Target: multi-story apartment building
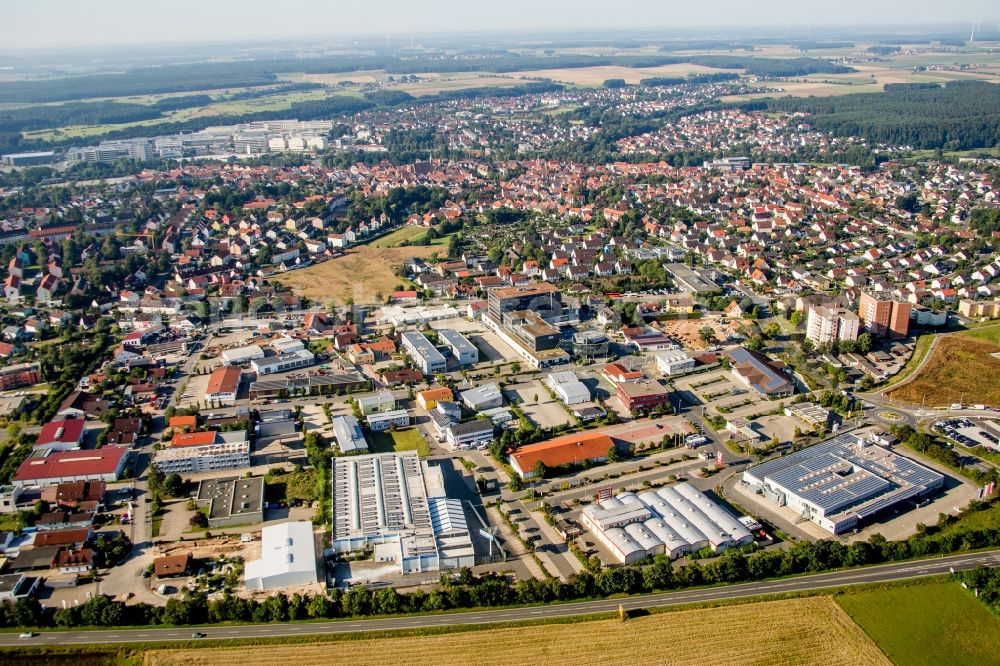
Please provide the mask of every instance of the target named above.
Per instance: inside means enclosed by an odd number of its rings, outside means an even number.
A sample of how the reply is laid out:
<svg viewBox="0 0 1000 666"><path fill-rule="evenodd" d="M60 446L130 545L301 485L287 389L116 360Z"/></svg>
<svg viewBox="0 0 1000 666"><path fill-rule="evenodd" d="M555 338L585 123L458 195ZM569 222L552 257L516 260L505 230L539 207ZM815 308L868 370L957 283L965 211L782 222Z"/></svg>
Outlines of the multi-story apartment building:
<svg viewBox="0 0 1000 666"><path fill-rule="evenodd" d="M858 339L861 325L861 320L858 315L848 310L839 308L829 308L822 306L812 306L808 312L806 337L816 345L830 344L836 341L853 341Z"/></svg>
<svg viewBox="0 0 1000 666"><path fill-rule="evenodd" d="M888 299L880 299L866 292L862 292L859 303L859 316L866 331L877 337L907 337L911 308L909 303Z"/></svg>
<svg viewBox="0 0 1000 666"><path fill-rule="evenodd" d="M153 464L164 474L201 472L248 467L250 463L250 445L245 431L222 432L212 431L207 432L181 433L174 435L171 445L154 453Z"/></svg>

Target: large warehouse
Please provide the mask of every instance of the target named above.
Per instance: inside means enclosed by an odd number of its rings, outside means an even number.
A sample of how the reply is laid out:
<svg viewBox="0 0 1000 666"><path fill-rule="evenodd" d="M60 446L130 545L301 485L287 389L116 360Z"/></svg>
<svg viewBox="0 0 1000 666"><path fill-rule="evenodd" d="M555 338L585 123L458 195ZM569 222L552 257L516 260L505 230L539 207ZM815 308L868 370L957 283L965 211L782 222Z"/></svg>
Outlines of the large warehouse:
<svg viewBox="0 0 1000 666"><path fill-rule="evenodd" d="M943 486L944 476L927 467L854 434L845 434L804 450L748 468L743 474L743 481L767 499L781 506L785 506L834 534L853 529L865 520L901 503L930 494Z"/></svg>
<svg viewBox="0 0 1000 666"><path fill-rule="evenodd" d="M729 548L741 546L753 542L753 536L739 520L691 485L685 482L638 494L627 492L585 507L581 514L581 521L613 554L621 563L626 564L642 560L650 556L665 554L672 559L707 548L717 555Z"/></svg>
<svg viewBox="0 0 1000 666"><path fill-rule="evenodd" d="M474 549L461 502L446 496L442 471L419 459L415 451L398 452L334 458L332 475L333 513L332 547L336 552L347 553L373 548L376 561L394 562L403 574L474 566Z"/></svg>
<svg viewBox="0 0 1000 666"><path fill-rule="evenodd" d="M261 546L261 559L247 562L244 571L244 580L248 590L269 590L288 587L310 585L317 582L315 541L311 522L303 521L292 521L264 527L262 531Z"/></svg>

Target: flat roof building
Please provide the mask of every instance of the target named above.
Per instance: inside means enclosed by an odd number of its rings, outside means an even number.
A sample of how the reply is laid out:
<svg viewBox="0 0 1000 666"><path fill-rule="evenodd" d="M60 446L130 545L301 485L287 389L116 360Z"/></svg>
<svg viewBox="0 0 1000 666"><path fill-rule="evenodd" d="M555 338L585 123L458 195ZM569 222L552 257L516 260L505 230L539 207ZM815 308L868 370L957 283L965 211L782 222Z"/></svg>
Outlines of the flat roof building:
<svg viewBox="0 0 1000 666"><path fill-rule="evenodd" d="M197 504L208 509L209 528L217 528L235 525L252 524L263 522L264 477L256 477L247 479L234 477L227 478L207 479L199 482L196 498Z"/></svg>
<svg viewBox="0 0 1000 666"><path fill-rule="evenodd" d="M153 462L164 474L202 472L250 467L250 444L245 431L232 431L228 432L210 431L208 432L180 433L174 435L170 446L153 452Z"/></svg>
<svg viewBox="0 0 1000 666"><path fill-rule="evenodd" d="M456 360L460 366L465 366L475 364L479 359L479 353L477 348L463 335L455 331L447 329L442 329L437 332L440 339L449 349L450 353Z"/></svg>
<svg viewBox="0 0 1000 666"><path fill-rule="evenodd" d="M627 564L658 555L666 555L672 559L707 548L717 555L727 549L751 543L754 537L737 518L688 483L684 482L640 493L626 492L585 507L581 513L581 523L593 532L621 563Z"/></svg>
<svg viewBox="0 0 1000 666"><path fill-rule="evenodd" d="M462 403L474 411L481 411L501 407L503 403L502 393L496 384L491 382L483 385L460 392L459 397Z"/></svg>
<svg viewBox="0 0 1000 666"><path fill-rule="evenodd" d="M332 477L333 506L332 547L335 552L346 553L373 548L376 562L394 562L401 573L427 572L471 566L475 563L474 550L461 502L446 496L442 471L419 459L415 451L398 452L334 458Z"/></svg>
<svg viewBox="0 0 1000 666"><path fill-rule="evenodd" d="M390 411L396 409L396 400L391 391L383 390L373 394L358 396L354 398L363 415L367 415L378 412Z"/></svg>
<svg viewBox="0 0 1000 666"><path fill-rule="evenodd" d="M221 358L224 365L240 365L256 359L263 359L265 356L263 349L258 345L250 345L226 350L222 352Z"/></svg>
<svg viewBox="0 0 1000 666"><path fill-rule="evenodd" d="M250 362L251 367L259 376L280 373L310 366L316 361L313 353L306 349L300 349L262 359L255 359Z"/></svg>
<svg viewBox="0 0 1000 666"><path fill-rule="evenodd" d="M368 450L368 445L366 441L362 430L356 418L350 414L345 416L337 416L333 418L331 423L335 439L341 452L346 454L357 453L366 453Z"/></svg>
<svg viewBox="0 0 1000 666"><path fill-rule="evenodd" d="M401 341L403 349L411 358L420 370L426 374L434 374L446 371L447 367L446 359L430 342L422 333L414 331L408 331L401 334Z"/></svg>
<svg viewBox="0 0 1000 666"><path fill-rule="evenodd" d="M845 434L806 449L749 468L743 474L743 480L766 499L789 509L834 534L853 529L866 520L901 503L931 494L944 485L944 475L855 434Z"/></svg>
<svg viewBox="0 0 1000 666"><path fill-rule="evenodd" d="M618 382L615 386L616 396L627 410L633 413L644 412L659 406L669 403L671 392L667 387L655 380L643 377L632 381Z"/></svg>
<svg viewBox="0 0 1000 666"><path fill-rule="evenodd" d="M405 409L398 409L385 412L375 412L366 417L366 422L370 430L374 432L380 432L394 427L405 427L410 425L410 417L408 413Z"/></svg>
<svg viewBox="0 0 1000 666"><path fill-rule="evenodd" d="M697 363L694 359L685 352L681 350L669 350L656 353L656 359L657 369L663 374L667 376L674 376L681 375L692 370L696 367Z"/></svg>
<svg viewBox="0 0 1000 666"><path fill-rule="evenodd" d="M663 266L681 289L698 294L706 294L721 291L720 287L706 275L681 263L671 263Z"/></svg>
<svg viewBox="0 0 1000 666"><path fill-rule="evenodd" d="M567 405L573 405L589 401L591 398L590 390L579 379L574 372L562 372L552 373L547 376L545 380L547 384L557 396L561 400Z"/></svg>
<svg viewBox="0 0 1000 666"><path fill-rule="evenodd" d="M246 562L244 573L244 580L247 589L261 591L290 587L305 586L317 583L316 547L312 524L306 521L292 521L263 527L261 539L261 559Z"/></svg>

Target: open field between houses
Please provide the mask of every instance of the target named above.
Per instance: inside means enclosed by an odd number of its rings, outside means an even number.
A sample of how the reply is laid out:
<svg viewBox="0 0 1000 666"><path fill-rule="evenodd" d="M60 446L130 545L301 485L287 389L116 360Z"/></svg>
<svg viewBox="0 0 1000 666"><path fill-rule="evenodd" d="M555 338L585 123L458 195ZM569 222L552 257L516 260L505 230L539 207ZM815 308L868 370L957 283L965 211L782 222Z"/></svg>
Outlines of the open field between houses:
<svg viewBox="0 0 1000 666"><path fill-rule="evenodd" d="M429 444L419 430L415 426L404 429L370 433L368 437L371 453L394 452L416 450L419 456L426 457L430 452Z"/></svg>
<svg viewBox="0 0 1000 666"><path fill-rule="evenodd" d="M838 595L835 600L861 627L897 666L936 666L940 664L982 664L995 663L1000 652L1000 632L997 621L983 604L979 603L970 591L964 589L955 581L894 587L880 590L853 591Z"/></svg>
<svg viewBox="0 0 1000 666"><path fill-rule="evenodd" d="M291 288L297 295L325 303L332 299L343 304L347 298L352 298L357 302L367 302L375 299L378 292L388 294L405 281L393 273L393 268L400 265L409 257L427 257L440 248L428 247L377 248L367 246L350 249L344 256L315 265L274 276L273 280Z"/></svg>
<svg viewBox="0 0 1000 666"><path fill-rule="evenodd" d="M960 334L961 336L985 341L1000 345L1000 325L992 325L987 327L971 329Z"/></svg>
<svg viewBox="0 0 1000 666"><path fill-rule="evenodd" d="M948 336L939 340L926 364L917 376L899 388L891 391L888 395L893 399L931 407L963 402L981 403L991 406L1000 406L1000 360L990 354L1000 351L1000 346L987 341L961 336Z"/></svg>
<svg viewBox="0 0 1000 666"><path fill-rule="evenodd" d="M532 626L529 631L524 627L509 627L413 637L365 638L314 644L190 650L157 650L146 653L146 666L202 665L238 662L245 665L280 663L349 664L353 666L396 664L474 665L479 664L514 663L526 666L559 663L626 663L632 666L668 664L768 664L881 665L890 663L874 644L830 597L804 598L669 612L625 621L606 620ZM726 639L711 638L712 627L725 627Z"/></svg>
<svg viewBox="0 0 1000 666"><path fill-rule="evenodd" d="M388 234L377 239L369 243L369 247L376 248L383 248L396 247L407 241L412 241L422 237L429 231L424 227L409 225L405 225Z"/></svg>

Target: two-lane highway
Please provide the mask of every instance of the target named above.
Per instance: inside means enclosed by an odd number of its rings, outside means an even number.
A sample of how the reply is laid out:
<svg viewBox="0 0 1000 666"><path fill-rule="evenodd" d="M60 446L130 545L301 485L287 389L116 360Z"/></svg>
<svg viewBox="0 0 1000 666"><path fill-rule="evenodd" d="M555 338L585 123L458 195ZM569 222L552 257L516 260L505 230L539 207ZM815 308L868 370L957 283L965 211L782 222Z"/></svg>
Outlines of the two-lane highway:
<svg viewBox="0 0 1000 666"><path fill-rule="evenodd" d="M205 641L216 639L259 638L390 630L527 621L567 617L616 611L620 603L626 609L649 608L795 592L813 591L860 584L896 581L948 573L952 569L958 570L1000 565L1000 549L840 571L759 582L675 592L563 604L377 619L275 624L233 625L199 628L172 627L168 628L120 629L92 631L46 631L35 637L22 639L15 633L0 634L0 646L95 644L190 640L194 630L206 633Z"/></svg>

